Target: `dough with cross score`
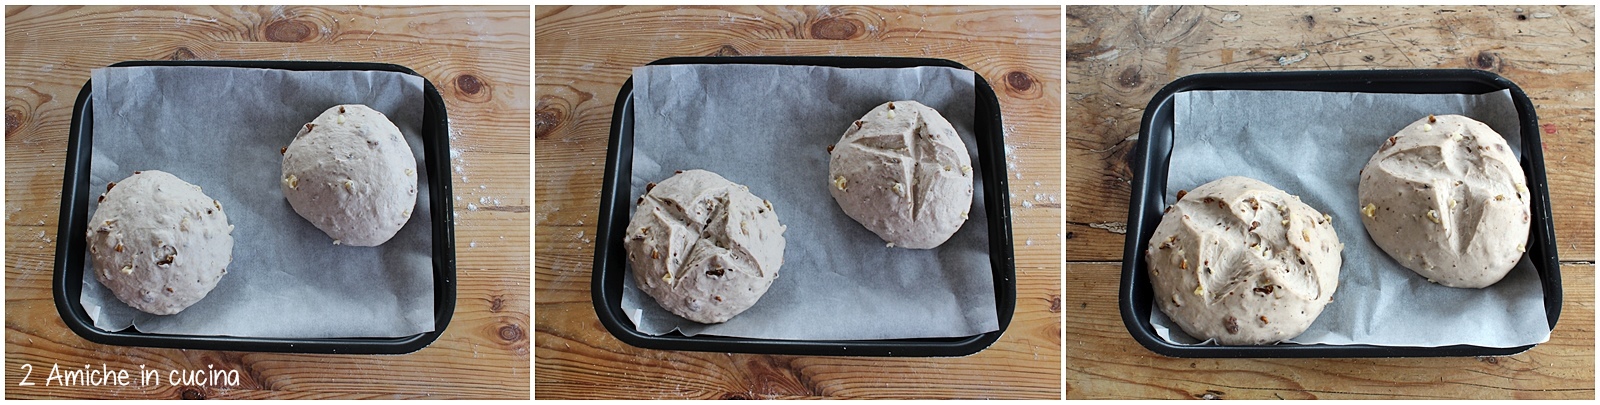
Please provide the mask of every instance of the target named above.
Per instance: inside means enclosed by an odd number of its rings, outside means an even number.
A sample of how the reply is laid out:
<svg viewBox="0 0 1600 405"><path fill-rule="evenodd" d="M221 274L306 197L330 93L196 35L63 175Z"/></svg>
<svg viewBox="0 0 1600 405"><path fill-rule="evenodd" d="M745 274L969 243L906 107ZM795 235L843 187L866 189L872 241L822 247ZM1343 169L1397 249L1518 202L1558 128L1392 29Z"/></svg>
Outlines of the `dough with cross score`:
<svg viewBox="0 0 1600 405"><path fill-rule="evenodd" d="M283 150L281 190L294 210L333 239L334 244L357 246L377 246L389 240L408 222L416 203L418 184L417 165L410 147L398 128L381 113L363 105L351 104L334 106L300 129L294 140Z"/></svg>
<svg viewBox="0 0 1600 405"><path fill-rule="evenodd" d="M141 311L158 315L176 314L204 298L227 272L233 246L232 229L220 203L206 196L199 187L162 171L148 170L109 184L87 226L87 243L96 279L111 290L119 300Z"/></svg>
<svg viewBox="0 0 1600 405"><path fill-rule="evenodd" d="M652 297L666 310L692 321L709 324L725 322L754 305L776 279L783 260L785 241L782 235L785 230L771 204L749 192L747 187L732 182L712 172L701 170L689 170L680 172L658 184L652 184L638 201L624 237L635 284Z"/></svg>
<svg viewBox="0 0 1600 405"><path fill-rule="evenodd" d="M1361 171L1358 192L1362 223L1375 244L1400 264L1432 282L1451 287L1480 288L1491 286L1503 278L1524 255L1530 227L1530 195L1522 168L1503 137L1481 122L1460 115L1425 116L1386 140Z"/></svg>
<svg viewBox="0 0 1600 405"><path fill-rule="evenodd" d="M1235 176L1216 180L1179 195L1179 200L1167 209L1149 242L1145 255L1158 307L1191 336L1203 340L1212 339L1223 345L1262 345L1290 339L1305 331L1331 300L1339 282L1343 246L1332 224L1333 219L1277 188L1255 179Z"/></svg>
<svg viewBox="0 0 1600 405"><path fill-rule="evenodd" d="M973 170L966 146L950 123L935 110L915 101L895 101L880 105L849 125L840 141L832 147L829 165L830 192L844 213L875 233L892 247L927 249L938 247L951 237L968 219L973 197Z"/></svg>

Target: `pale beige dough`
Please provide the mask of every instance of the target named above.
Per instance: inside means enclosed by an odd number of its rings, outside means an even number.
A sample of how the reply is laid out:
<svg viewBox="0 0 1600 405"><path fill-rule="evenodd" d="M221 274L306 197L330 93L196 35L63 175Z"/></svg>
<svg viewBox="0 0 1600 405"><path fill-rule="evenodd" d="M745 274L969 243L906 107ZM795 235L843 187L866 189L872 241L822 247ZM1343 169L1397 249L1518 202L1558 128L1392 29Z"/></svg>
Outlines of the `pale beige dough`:
<svg viewBox="0 0 1600 405"><path fill-rule="evenodd" d="M207 296L227 271L233 245L232 228L220 203L206 196L199 187L164 172L146 169L120 181L109 184L88 224L86 237L96 279L111 290L119 300L141 311L158 315L176 314Z"/></svg>
<svg viewBox="0 0 1600 405"><path fill-rule="evenodd" d="M649 187L647 193L638 200L624 240L635 284L668 311L690 320L707 324L725 322L754 305L776 279L783 260L786 227L780 223L772 204L750 193L746 187L704 170L687 170Z"/></svg>
<svg viewBox="0 0 1600 405"><path fill-rule="evenodd" d="M1277 188L1254 179L1234 176L1215 180L1188 192L1166 210L1146 249L1147 266L1158 307L1191 336L1202 340L1211 339L1222 345L1262 345L1290 339L1305 331L1331 300L1339 284L1343 247L1332 225L1333 219Z"/></svg>
<svg viewBox="0 0 1600 405"><path fill-rule="evenodd" d="M1362 222L1375 244L1402 265L1432 282L1451 287L1481 288L1493 285L1504 277L1524 255L1530 227L1530 197L1523 171L1504 138L1485 124L1463 116L1443 115L1420 118L1385 141L1361 171L1358 193Z"/></svg>
<svg viewBox="0 0 1600 405"><path fill-rule="evenodd" d="M362 104L332 106L311 122L301 127L294 140L284 149L280 184L283 194L295 211L333 239L332 243L353 246L377 246L389 240L407 223L416 204L418 186L417 165L410 147L398 128L381 113Z"/></svg>
<svg viewBox="0 0 1600 405"><path fill-rule="evenodd" d="M880 105L849 125L839 142L832 147L829 165L828 189L844 213L893 246L914 249L930 249L941 245L969 219L973 195L973 167L966 147L951 124L935 110L915 101L895 101Z"/></svg>

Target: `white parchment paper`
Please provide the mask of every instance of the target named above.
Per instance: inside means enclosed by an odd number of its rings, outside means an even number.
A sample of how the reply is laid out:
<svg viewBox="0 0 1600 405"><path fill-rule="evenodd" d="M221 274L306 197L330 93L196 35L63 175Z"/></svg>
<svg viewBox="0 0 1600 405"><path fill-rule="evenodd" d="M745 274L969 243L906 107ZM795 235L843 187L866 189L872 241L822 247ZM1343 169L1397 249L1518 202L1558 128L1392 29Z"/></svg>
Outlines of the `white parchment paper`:
<svg viewBox="0 0 1600 405"><path fill-rule="evenodd" d="M1174 139L1165 201L1176 201L1176 191L1192 189L1212 180L1234 174L1256 178L1298 196L1309 205L1332 216L1338 236L1345 245L1339 286L1333 300L1307 331L1290 342L1342 345L1357 344L1429 347L1466 344L1488 347L1515 347L1548 341L1549 331L1538 274L1526 256L1502 281L1485 289L1458 289L1433 284L1393 260L1372 242L1358 216L1358 174L1383 141L1414 121L1428 115L1460 114L1484 122L1507 139L1515 154L1521 156L1521 136L1515 109L1508 91L1474 95L1433 95L1270 91L1190 91L1176 94ZM1160 311L1152 311L1151 321L1160 336L1174 343L1197 344Z"/></svg>
<svg viewBox="0 0 1600 405"><path fill-rule="evenodd" d="M787 226L785 260L772 287L753 307L724 324L706 325L684 320L660 308L654 300L634 286L631 273L625 277L622 307L641 332L657 335L679 330L686 335L704 334L758 338L805 340L847 340L969 336L999 330L983 200L988 191L978 181L970 218L943 246L930 250L889 249L880 238L844 214L829 193L827 146L836 143L849 125L881 102L914 99L941 112L959 132L974 162L978 160L973 132L975 93L973 72L948 68L868 69L734 64L648 66L634 69L635 128L631 202L643 194L645 185L671 176L676 170L703 169L716 172L773 204L781 222Z"/></svg>
<svg viewBox="0 0 1600 405"><path fill-rule="evenodd" d="M92 72L93 131L89 212L95 212L98 196L108 182L120 180L139 170L162 170L203 188L203 192L221 203L233 226L235 243L229 271L206 298L176 315L152 316L125 305L95 279L88 253L80 301L98 328L115 331L133 325L143 333L293 338L350 337L401 337L434 330L430 208L424 169L419 171L419 197L411 218L393 239L377 247L334 246L331 239L293 211L280 192L281 154L300 128L333 105L360 103L383 113L401 129L420 166L424 156L420 131L423 113L422 78L391 72L339 71L305 71L204 67L126 67L97 69Z"/></svg>

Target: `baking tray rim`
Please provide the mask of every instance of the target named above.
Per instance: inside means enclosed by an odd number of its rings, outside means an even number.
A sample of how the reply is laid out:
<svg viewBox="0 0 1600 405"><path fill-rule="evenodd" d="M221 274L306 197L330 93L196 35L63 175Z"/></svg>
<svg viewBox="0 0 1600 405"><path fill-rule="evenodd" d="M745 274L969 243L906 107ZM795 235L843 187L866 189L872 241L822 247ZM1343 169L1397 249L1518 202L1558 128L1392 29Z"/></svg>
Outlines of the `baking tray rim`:
<svg viewBox="0 0 1600 405"><path fill-rule="evenodd" d="M618 174L624 172L631 173L632 97L633 80L631 75L619 90L612 117L596 234L595 262L591 282L592 302L601 323L612 335L631 345L648 349L769 354L906 357L949 357L970 355L991 346L1007 330L1015 308L1015 271L1008 192L986 192L986 213L990 219L989 228L991 269L995 277L996 310L999 316L999 330L965 337L870 340L780 340L701 335L687 337L676 331L660 336L653 336L637 331L620 307L623 270L626 265L621 242L631 211L627 200L629 194ZM703 64L750 64L816 66L847 68L907 68L929 66L972 70L961 64L946 59L848 56L740 56L736 57L673 57L656 60L646 65ZM983 76L974 72L976 92L974 129L986 190L1009 190L1004 163L1003 125L997 97Z"/></svg>
<svg viewBox="0 0 1600 405"><path fill-rule="evenodd" d="M1160 220L1160 208L1147 205L1163 197L1169 156L1157 154L1156 146L1170 153L1173 98L1180 92L1206 90L1283 90L1426 94L1479 94L1508 89L1518 113L1522 142L1521 164L1529 181L1534 227L1530 229L1528 255L1539 274L1545 303L1548 324L1553 331L1560 314L1562 299L1559 268L1537 115L1531 100L1516 84L1493 72L1469 69L1406 69L1221 73L1203 73L1180 77L1157 92L1145 109L1133 155L1133 183L1118 298L1121 317L1130 334L1145 348L1168 357L1305 358L1505 356L1525 352L1536 345L1500 348L1471 345L1429 347L1363 345L1283 344L1260 346L1206 346L1173 344L1157 336L1149 322L1151 289L1145 272L1143 248ZM1403 89L1386 86L1412 85Z"/></svg>
<svg viewBox="0 0 1600 405"><path fill-rule="evenodd" d="M301 71L367 70L399 72L423 79L424 117L420 135L424 141L425 166L431 181L429 193L433 227L432 261L434 269L435 327L433 331L397 338L265 338L225 336L147 334L130 327L120 331L107 331L94 326L78 299L82 288L84 240L71 237L86 231L89 164L92 156L86 142L93 143L92 84L87 79L75 102L69 132L52 285L54 303L65 324L78 335L92 342L110 345L209 350L321 354L404 354L421 350L437 339L447 327L453 315L456 300L454 230L448 136L448 116L442 97L431 81L409 68L397 64L366 62L205 60L201 61L123 61L107 67L187 66L274 69Z"/></svg>

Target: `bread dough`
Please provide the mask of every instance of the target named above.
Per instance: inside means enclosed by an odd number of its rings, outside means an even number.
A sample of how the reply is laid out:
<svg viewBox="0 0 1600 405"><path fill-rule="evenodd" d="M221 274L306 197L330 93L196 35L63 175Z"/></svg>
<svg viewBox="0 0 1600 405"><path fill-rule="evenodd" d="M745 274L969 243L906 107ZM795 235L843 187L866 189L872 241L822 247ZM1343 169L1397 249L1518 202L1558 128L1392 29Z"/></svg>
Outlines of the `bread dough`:
<svg viewBox="0 0 1600 405"><path fill-rule="evenodd" d="M1290 339L1305 331L1331 300L1339 281L1343 247L1329 217L1281 190L1257 180L1235 176L1214 180L1187 193L1179 192L1179 200L1167 209L1149 242L1145 258L1158 307L1191 336L1227 345L1259 345Z"/></svg>
<svg viewBox="0 0 1600 405"><path fill-rule="evenodd" d="M829 168L829 190L843 212L893 246L915 249L928 249L940 246L968 220L973 196L973 171L967 149L954 128L935 110L915 101L895 101L880 105L849 126L840 141L832 147Z"/></svg>
<svg viewBox="0 0 1600 405"><path fill-rule="evenodd" d="M750 193L747 187L733 183L714 173L702 170L687 170L651 186L638 201L624 240L636 285L656 300L664 309L692 321L709 324L724 322L754 305L774 281L783 262L785 225L781 225L771 204Z"/></svg>
<svg viewBox="0 0 1600 405"><path fill-rule="evenodd" d="M418 183L417 165L409 145L397 127L381 113L363 105L351 104L334 106L300 129L294 140L283 151L281 190L295 211L333 239L333 243L354 246L377 246L392 238L408 221L416 204Z"/></svg>
<svg viewBox="0 0 1600 405"><path fill-rule="evenodd" d="M86 239L96 278L113 292L119 300L141 311L158 315L176 314L204 298L227 272L226 267L231 261L232 228L219 202L206 196L199 187L162 171L148 170L109 184L88 224Z"/></svg>
<svg viewBox="0 0 1600 405"><path fill-rule="evenodd" d="M1483 123L1457 114L1421 118L1385 141L1361 171L1358 193L1362 222L1374 242L1397 262L1432 282L1457 288L1483 288L1500 281L1524 255L1530 224L1530 196L1523 171L1504 138Z"/></svg>

